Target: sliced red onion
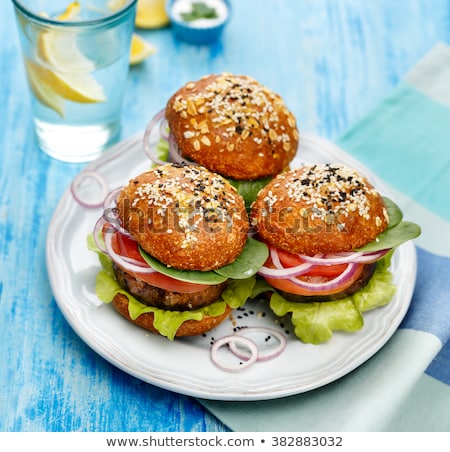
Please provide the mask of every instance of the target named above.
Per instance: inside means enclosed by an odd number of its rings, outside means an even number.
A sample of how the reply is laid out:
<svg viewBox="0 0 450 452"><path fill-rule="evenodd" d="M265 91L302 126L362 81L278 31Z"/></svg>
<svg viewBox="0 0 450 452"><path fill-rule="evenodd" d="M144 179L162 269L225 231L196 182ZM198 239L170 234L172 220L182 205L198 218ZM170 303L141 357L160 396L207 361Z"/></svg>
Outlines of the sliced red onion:
<svg viewBox="0 0 450 452"><path fill-rule="evenodd" d="M168 142L169 138L168 123L166 118L164 118L160 123L159 129L161 137Z"/></svg>
<svg viewBox="0 0 450 452"><path fill-rule="evenodd" d="M118 196L121 191L123 187L117 187L109 192L105 197L103 203L103 208L104 210L115 207Z"/></svg>
<svg viewBox="0 0 450 452"><path fill-rule="evenodd" d="M217 340L213 345L211 349L211 359L217 366L226 371L234 372L242 370L254 364L258 358L258 349L256 344L251 340L245 337L237 335L228 335ZM237 362L237 365L233 365L226 363L222 360L220 360L219 354L219 350L222 346L238 343L249 350L250 356L245 358L245 360Z"/></svg>
<svg viewBox="0 0 450 452"><path fill-rule="evenodd" d="M264 348L258 347L258 356L257 361L266 361L274 358L278 356L283 352L287 345L287 341L285 335L275 329L259 326L255 326L253 327L249 327L236 331L235 335L243 336L254 333L262 333L265 335L265 339L274 337L278 340L278 345L275 349L270 347ZM239 348L236 342L229 342L229 348L235 355L242 359L248 359L251 357L245 349Z"/></svg>
<svg viewBox="0 0 450 452"><path fill-rule="evenodd" d="M148 274L156 272L152 267L148 266L142 266L142 262L126 257L122 256L114 251L112 244L112 234L108 233L104 235L104 239L106 252L113 261L124 270L129 272L142 273Z"/></svg>
<svg viewBox="0 0 450 452"><path fill-rule="evenodd" d="M108 186L106 181L101 174L96 171L86 169L79 173L72 182L70 188L72 195L76 201L82 206L88 208L97 208L102 206L105 197L108 191ZM94 191L91 189L87 190L85 183L89 180L94 180L97 186L96 189L100 188L100 194L93 200L85 198L86 193L81 193L80 191L84 185L84 190L89 192L90 197Z"/></svg>
<svg viewBox="0 0 450 452"><path fill-rule="evenodd" d="M103 228L106 223L102 215L97 221L94 227L93 232L93 237L96 244L99 250L105 254L107 254L107 251L104 245L104 244L100 239L101 233Z"/></svg>
<svg viewBox="0 0 450 452"><path fill-rule="evenodd" d="M288 279L298 286L305 289L309 290L313 292L317 291L317 292L325 290L331 290L340 286L344 283L352 278L359 269L359 264L355 263L348 263L346 269L340 274L336 277L332 279L325 282L317 283L308 282L295 278L290 278Z"/></svg>
<svg viewBox="0 0 450 452"><path fill-rule="evenodd" d="M153 131L156 126L164 119L165 115L165 109L160 110L152 119L148 125L145 131L144 136L144 149L145 153L150 160L154 163L158 165L164 165L168 163L164 161L159 159L158 159L155 153L156 146L150 146L150 138Z"/></svg>
<svg viewBox="0 0 450 452"><path fill-rule="evenodd" d="M306 273L314 267L314 265L308 263L304 263L294 267L284 268L279 269L277 268L272 268L265 266L260 267L258 271L260 275L275 279L286 279L302 275Z"/></svg>
<svg viewBox="0 0 450 452"><path fill-rule="evenodd" d="M274 265L277 269L282 269L284 268L282 264L281 263L279 256L278 251L276 247L271 246L270 249L270 256L272 261Z"/></svg>
<svg viewBox="0 0 450 452"><path fill-rule="evenodd" d="M361 252L350 252L327 254L323 255L319 254L312 256L305 255L299 254L298 256L303 260L311 264L318 265L335 265L349 263L369 263L377 261L387 253L390 249L380 250L381 251L367 253Z"/></svg>
<svg viewBox="0 0 450 452"><path fill-rule="evenodd" d="M170 131L169 136L169 160L173 163L187 163L187 161L183 159L184 158L180 155L178 147L176 143L174 135Z"/></svg>
<svg viewBox="0 0 450 452"><path fill-rule="evenodd" d="M297 266L293 267L285 268L281 263L278 253L277 249L274 247L270 247L270 256L273 263L276 268L272 268L265 266L261 267L258 272L260 275L265 276L276 279L285 279L301 275L307 273L315 265L308 263L303 263Z"/></svg>

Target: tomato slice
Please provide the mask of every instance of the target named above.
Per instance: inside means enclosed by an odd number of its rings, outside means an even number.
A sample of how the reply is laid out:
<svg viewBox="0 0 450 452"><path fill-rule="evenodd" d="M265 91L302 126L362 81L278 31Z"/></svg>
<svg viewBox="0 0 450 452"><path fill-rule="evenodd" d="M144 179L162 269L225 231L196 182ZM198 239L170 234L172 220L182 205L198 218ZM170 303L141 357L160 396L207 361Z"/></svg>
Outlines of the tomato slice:
<svg viewBox="0 0 450 452"><path fill-rule="evenodd" d="M192 293L199 292L205 289L208 285L185 282L178 280L169 276L164 275L158 272L148 273L131 272L125 269L124 270L134 277L143 281L151 285L165 290L182 293ZM114 232L106 232L112 234L112 247L114 251L122 256L130 258L147 265L145 259L140 255L138 244L134 239L119 232L118 230Z"/></svg>
<svg viewBox="0 0 450 452"><path fill-rule="evenodd" d="M325 295L330 295L341 292L349 287L359 279L364 268L364 264L359 264L356 270L351 278L346 278L342 283L331 289L313 290L300 286L290 279L286 279L272 278L264 276L265 280L276 289L293 294L306 296ZM337 277L346 270L348 264L340 264L336 265L316 265L307 272L302 275L296 278L306 282L315 283L325 283ZM287 252L283 250L278 249L278 255L281 263L284 267L288 268L300 265L305 262L299 256ZM269 257L264 265L270 268L275 268L271 258Z"/></svg>
<svg viewBox="0 0 450 452"><path fill-rule="evenodd" d="M315 265L304 275L309 276L320 276L333 277L337 276L343 272L347 268L347 264L337 264L333 265ZM277 250L280 261L283 266L288 268L297 266L305 262L301 257L295 254L291 254L284 250L279 249Z"/></svg>

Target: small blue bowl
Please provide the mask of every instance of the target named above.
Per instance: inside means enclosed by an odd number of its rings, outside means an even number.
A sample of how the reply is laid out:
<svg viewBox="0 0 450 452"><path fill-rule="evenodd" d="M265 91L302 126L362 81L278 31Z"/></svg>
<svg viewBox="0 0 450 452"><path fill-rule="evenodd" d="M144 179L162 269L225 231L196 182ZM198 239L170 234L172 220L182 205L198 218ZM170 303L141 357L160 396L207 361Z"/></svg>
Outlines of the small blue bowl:
<svg viewBox="0 0 450 452"><path fill-rule="evenodd" d="M179 15L175 12L173 7L175 3L190 3L187 0L170 0L167 4L167 9L171 24L174 34L178 39L191 44L202 45L207 45L212 43L220 37L224 29L230 18L231 12L231 5L229 0L215 0L213 2L222 3L227 13L223 20L215 19L202 19L202 24L198 21L189 22L183 21ZM191 3L202 2L202 0L191 0ZM203 0L203 2L208 4L207 0Z"/></svg>

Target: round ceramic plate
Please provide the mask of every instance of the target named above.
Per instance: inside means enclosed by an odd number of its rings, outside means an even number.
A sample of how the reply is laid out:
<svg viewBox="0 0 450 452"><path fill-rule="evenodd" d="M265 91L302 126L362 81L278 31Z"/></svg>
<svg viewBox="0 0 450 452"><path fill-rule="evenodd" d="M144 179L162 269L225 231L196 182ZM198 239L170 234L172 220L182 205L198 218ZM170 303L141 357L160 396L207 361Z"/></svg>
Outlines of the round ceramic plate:
<svg viewBox="0 0 450 452"><path fill-rule="evenodd" d="M252 301L233 313L231 320L227 320L205 336L172 340L152 334L128 322L115 312L111 305L101 303L95 295L95 277L100 268L97 255L87 249L86 240L101 212L101 208L86 208L77 203L68 189L64 194L52 218L47 237L47 266L52 289L59 308L77 334L94 350L118 368L148 383L183 394L217 400L264 400L302 393L327 384L347 374L375 354L395 332L408 309L414 288L416 273L416 252L412 241L400 246L394 255L391 267L397 287L396 295L388 305L364 314L365 325L359 332L350 334L335 332L329 341L320 345L304 344L293 335L288 324L284 325L272 314L265 301ZM239 372L225 372L212 363L210 356L211 342L233 332L233 327L259 325L278 329L287 336L288 343L284 352L273 360L258 363ZM85 169L82 174L92 170L103 177L110 190L122 185L131 178L150 168L151 164L143 152L143 136L139 134L117 145ZM303 132L299 154L291 167L310 162L343 162L363 172L383 195L390 195L386 186L370 171L333 144L321 138Z"/></svg>

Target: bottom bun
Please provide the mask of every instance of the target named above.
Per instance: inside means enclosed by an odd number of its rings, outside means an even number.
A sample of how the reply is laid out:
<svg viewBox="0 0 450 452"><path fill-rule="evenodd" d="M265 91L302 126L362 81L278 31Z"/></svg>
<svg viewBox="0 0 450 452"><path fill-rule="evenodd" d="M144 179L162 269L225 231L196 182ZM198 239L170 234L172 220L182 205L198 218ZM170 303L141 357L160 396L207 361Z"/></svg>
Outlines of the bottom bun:
<svg viewBox="0 0 450 452"><path fill-rule="evenodd" d="M201 321L193 320L186 320L179 328L175 336L177 337L188 336L195 336L203 334L214 328L224 321L232 313L232 309L227 304L224 313L218 316L212 316L206 315ZM125 318L132 323L153 333L159 334L159 331L153 326L154 314L152 313L144 313L134 320L129 316L128 305L129 302L127 297L122 294L116 294L112 302L115 309Z"/></svg>

